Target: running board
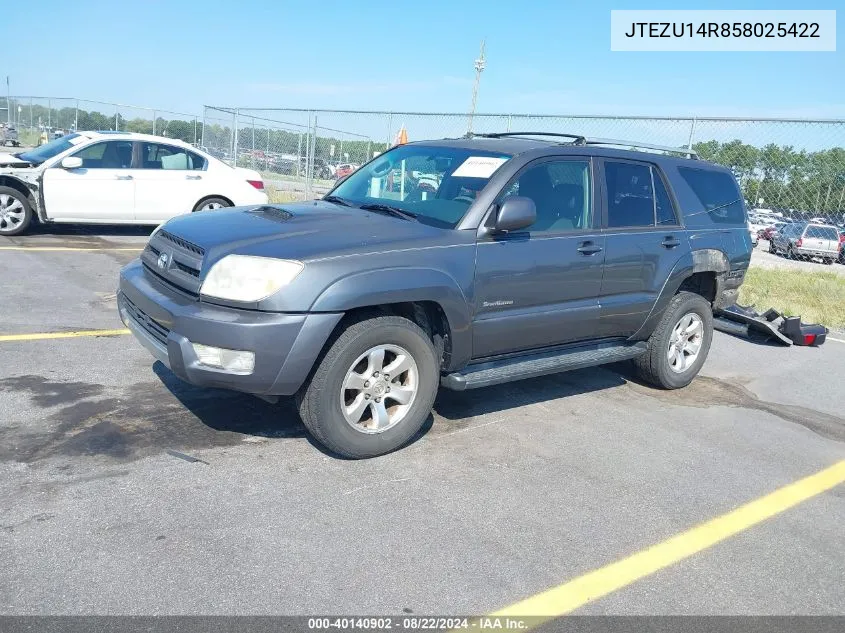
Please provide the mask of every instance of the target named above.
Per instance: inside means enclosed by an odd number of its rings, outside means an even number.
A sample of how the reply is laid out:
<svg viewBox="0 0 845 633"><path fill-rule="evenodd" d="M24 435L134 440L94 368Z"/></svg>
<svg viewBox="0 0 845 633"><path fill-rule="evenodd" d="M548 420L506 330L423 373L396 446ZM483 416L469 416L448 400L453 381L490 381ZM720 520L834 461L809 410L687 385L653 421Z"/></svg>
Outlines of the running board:
<svg viewBox="0 0 845 633"><path fill-rule="evenodd" d="M441 379L442 386L451 390L460 391L479 388L534 377L610 363L634 358L646 352L647 342L623 343L606 343L587 345L569 349L538 353L469 365L460 371L444 375Z"/></svg>

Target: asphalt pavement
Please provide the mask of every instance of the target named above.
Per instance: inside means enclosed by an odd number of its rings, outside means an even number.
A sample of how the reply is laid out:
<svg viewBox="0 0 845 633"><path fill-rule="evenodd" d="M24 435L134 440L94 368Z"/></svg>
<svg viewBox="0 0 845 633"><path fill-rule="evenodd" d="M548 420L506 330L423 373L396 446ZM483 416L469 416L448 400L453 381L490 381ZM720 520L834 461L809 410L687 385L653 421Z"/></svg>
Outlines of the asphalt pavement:
<svg viewBox="0 0 845 633"><path fill-rule="evenodd" d="M845 416L842 412L845 342L831 340L819 348L783 348L717 334L702 375L684 390L665 393L636 382L627 364L568 373L465 393L442 392L424 432L409 447L377 459L347 462L325 453L309 439L289 401L271 405L250 396L193 387L178 380L128 335L0 341L0 614L484 614L600 569L845 459ZM574 611L595 614L845 614L845 485L839 485L610 592ZM114 298L118 270L145 241L143 229L65 229L0 241L0 336L121 329Z"/></svg>

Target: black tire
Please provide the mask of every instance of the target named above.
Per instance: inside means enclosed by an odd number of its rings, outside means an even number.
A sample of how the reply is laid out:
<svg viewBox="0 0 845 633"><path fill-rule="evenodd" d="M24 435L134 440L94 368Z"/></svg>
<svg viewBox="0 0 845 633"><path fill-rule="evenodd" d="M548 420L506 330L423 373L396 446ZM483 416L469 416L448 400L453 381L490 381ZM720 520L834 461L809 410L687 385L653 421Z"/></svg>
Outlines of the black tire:
<svg viewBox="0 0 845 633"><path fill-rule="evenodd" d="M777 254L777 250L775 246L774 240L770 240L769 243L769 247L768 252L772 254Z"/></svg>
<svg viewBox="0 0 845 633"><path fill-rule="evenodd" d="M665 389L675 389L687 386L696 376L706 360L713 337L713 318L711 306L701 295L681 290L669 303L657 327L648 340L648 349L646 353L634 359L634 363L640 378L654 386ZM702 339L697 358L691 365L682 372L677 372L671 368L668 356L670 338L675 326L690 313L695 313L700 317L703 325Z"/></svg>
<svg viewBox="0 0 845 633"><path fill-rule="evenodd" d="M196 204L192 211L197 212L203 210L207 206L213 204L217 204L220 208L227 207L231 207L232 205L229 201L223 198L217 197L210 197L212 198L207 198L200 201Z"/></svg>
<svg viewBox="0 0 845 633"><path fill-rule="evenodd" d="M351 323L336 337L318 361L316 370L296 396L299 412L304 424L318 442L339 455L356 459L372 457L391 452L406 444L419 431L431 412L439 383L439 365L436 352L431 340L420 327L405 318L394 316L380 316ZM381 432L371 433L360 430L347 420L341 408L344 380L356 359L372 348L381 345L395 345L407 350L416 363L418 375L417 393L406 413L395 425Z"/></svg>
<svg viewBox="0 0 845 633"><path fill-rule="evenodd" d="M23 212L22 217L19 221L4 219L3 210L4 209L0 208L0 236L13 236L22 234L28 229L33 219L33 213L30 205L27 196L14 188L4 186L0 186L0 204L2 204L2 200L11 200L10 204L20 203ZM9 199L4 197L9 195Z"/></svg>
<svg viewBox="0 0 845 633"><path fill-rule="evenodd" d="M832 265L834 261L834 259L832 258L825 258L824 257L823 262L825 265Z"/></svg>
<svg viewBox="0 0 845 633"><path fill-rule="evenodd" d="M797 260L797 257L794 252L791 245L787 245L786 257L791 260Z"/></svg>

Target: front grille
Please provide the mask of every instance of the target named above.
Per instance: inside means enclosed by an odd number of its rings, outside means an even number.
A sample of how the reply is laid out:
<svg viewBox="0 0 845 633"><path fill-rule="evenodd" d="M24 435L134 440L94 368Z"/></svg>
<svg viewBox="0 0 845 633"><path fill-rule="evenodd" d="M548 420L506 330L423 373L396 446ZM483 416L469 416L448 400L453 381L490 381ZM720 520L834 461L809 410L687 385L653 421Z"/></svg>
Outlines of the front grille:
<svg viewBox="0 0 845 633"><path fill-rule="evenodd" d="M199 297L200 277L203 261L204 249L183 238L174 235L164 230L160 230L152 236L141 255L141 259L146 269L157 280L182 293L192 297Z"/></svg>
<svg viewBox="0 0 845 633"><path fill-rule="evenodd" d="M204 256L204 249L182 238L171 234L164 230L160 230L157 235L179 246L184 249L193 253L201 257Z"/></svg>
<svg viewBox="0 0 845 633"><path fill-rule="evenodd" d="M152 276L155 280L180 293L195 299L199 297L199 283L196 284L196 290L187 288L182 284L177 284L170 278L166 277L159 272L157 268L153 267L144 262L143 264L146 272Z"/></svg>
<svg viewBox="0 0 845 633"><path fill-rule="evenodd" d="M174 265L180 270L196 278L199 278L200 271L199 270L174 260Z"/></svg>
<svg viewBox="0 0 845 633"><path fill-rule="evenodd" d="M129 317L159 342L166 347L167 345L167 337L170 330L152 318L130 301L125 295L121 295L124 310Z"/></svg>

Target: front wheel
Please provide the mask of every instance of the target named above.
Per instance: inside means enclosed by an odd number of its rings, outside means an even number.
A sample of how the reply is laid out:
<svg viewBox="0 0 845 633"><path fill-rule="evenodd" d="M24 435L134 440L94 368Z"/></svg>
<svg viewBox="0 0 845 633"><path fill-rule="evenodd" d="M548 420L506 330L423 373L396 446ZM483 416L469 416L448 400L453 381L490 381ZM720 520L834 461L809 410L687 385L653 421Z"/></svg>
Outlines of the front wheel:
<svg viewBox="0 0 845 633"><path fill-rule="evenodd" d="M7 236L13 236L18 235L26 231L32 221L32 210L26 196L16 189L10 187L0 186L0 235Z"/></svg>
<svg viewBox="0 0 845 633"><path fill-rule="evenodd" d="M769 243L769 247L768 252L772 254L777 254L777 250L775 246L774 240L770 240Z"/></svg>
<svg viewBox="0 0 845 633"><path fill-rule="evenodd" d="M712 310L709 302L699 295L691 292L682 291L673 297L660 322L648 341L648 349L646 353L634 359L638 374L645 381L655 386L666 389L676 389L688 385L698 373L706 360L713 336L713 321Z"/></svg>
<svg viewBox="0 0 845 633"><path fill-rule="evenodd" d="M420 327L405 318L394 316L380 316L352 323L337 337L319 362L314 374L297 395L298 408L303 422L316 440L339 455L357 459L377 456L393 451L407 443L420 429L431 412L439 381L439 365L433 343Z"/></svg>
<svg viewBox="0 0 845 633"><path fill-rule="evenodd" d="M824 257L823 262L825 265L832 265L834 261L834 259L832 258L825 258Z"/></svg>

